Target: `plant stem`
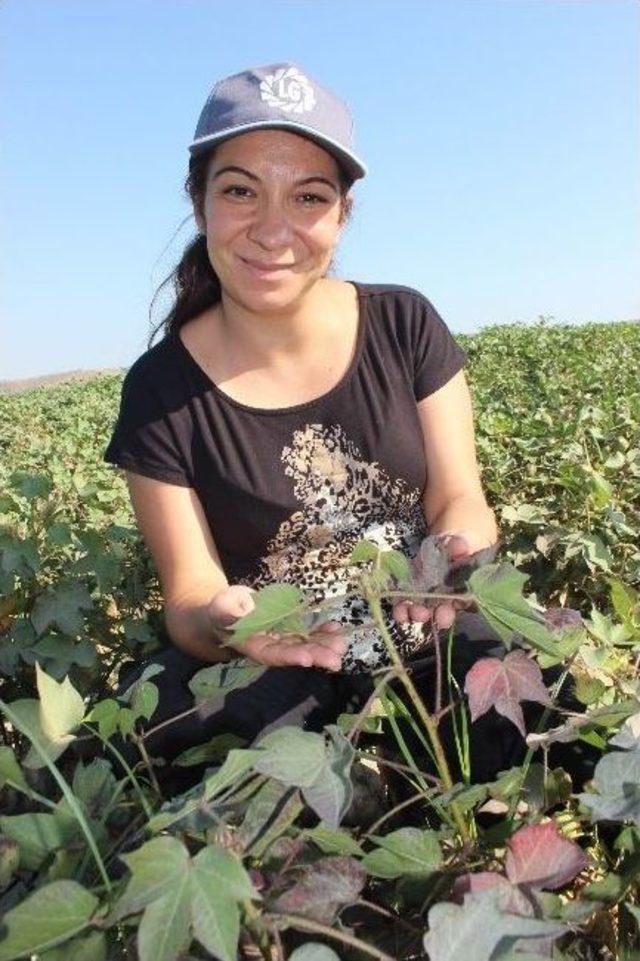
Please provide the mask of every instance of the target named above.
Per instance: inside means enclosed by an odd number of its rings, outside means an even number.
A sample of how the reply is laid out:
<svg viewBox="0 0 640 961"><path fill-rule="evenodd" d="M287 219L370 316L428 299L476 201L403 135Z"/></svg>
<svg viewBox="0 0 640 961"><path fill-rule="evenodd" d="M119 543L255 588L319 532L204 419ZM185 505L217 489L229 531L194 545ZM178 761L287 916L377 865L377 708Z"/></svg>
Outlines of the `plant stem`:
<svg viewBox="0 0 640 961"><path fill-rule="evenodd" d="M366 830L368 835L376 834L383 823L390 819L394 815L400 811L416 803L421 800L429 801L428 797L419 793L409 798L404 800L391 809L387 811Z"/></svg>
<svg viewBox="0 0 640 961"><path fill-rule="evenodd" d="M142 808L148 820L153 816L153 812L133 771L117 748L111 744L110 740L102 735L98 728L94 728L83 722L84 726L103 743L106 748L114 755L125 771L127 776L131 782L133 787L137 794Z"/></svg>
<svg viewBox="0 0 640 961"><path fill-rule="evenodd" d="M133 740L140 751L151 781L152 786L159 800L163 799L162 792L145 745L143 737L134 733L133 736Z"/></svg>
<svg viewBox="0 0 640 961"><path fill-rule="evenodd" d="M426 731L434 753L436 765L444 790L449 791L453 789L453 781L435 720L431 716L414 685L398 653L385 623L380 598L365 586L364 595L370 607L374 619L382 637L393 665L396 669L403 684ZM469 832L465 820L456 804L452 802L450 809L461 836L466 843L470 840Z"/></svg>
<svg viewBox="0 0 640 961"><path fill-rule="evenodd" d="M300 930L323 935L337 940L372 956L380 961L396 961L392 957L374 946L358 938L319 922L306 918L294 915L267 915L263 916L266 923L274 926L284 924Z"/></svg>
<svg viewBox="0 0 640 961"><path fill-rule="evenodd" d="M144 730L139 737L144 741L153 734L167 726L195 713L200 709L200 705L197 705L161 722L153 727Z"/></svg>
<svg viewBox="0 0 640 961"><path fill-rule="evenodd" d="M396 674L395 667L385 672L381 679L376 685L362 708L358 714L355 724L347 734L346 736L348 740L353 742L359 734L362 727L368 716L368 712L380 693L387 684Z"/></svg>

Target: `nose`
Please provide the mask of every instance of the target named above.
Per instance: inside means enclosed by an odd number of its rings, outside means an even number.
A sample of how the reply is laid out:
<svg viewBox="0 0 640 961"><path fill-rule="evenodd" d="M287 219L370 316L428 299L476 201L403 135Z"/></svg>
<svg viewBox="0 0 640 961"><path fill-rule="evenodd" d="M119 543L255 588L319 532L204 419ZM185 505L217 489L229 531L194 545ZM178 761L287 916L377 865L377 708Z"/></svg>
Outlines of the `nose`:
<svg viewBox="0 0 640 961"><path fill-rule="evenodd" d="M270 250L280 249L291 241L293 231L287 215L287 211L277 200L269 199L264 199L258 206L247 233L249 239L263 248Z"/></svg>

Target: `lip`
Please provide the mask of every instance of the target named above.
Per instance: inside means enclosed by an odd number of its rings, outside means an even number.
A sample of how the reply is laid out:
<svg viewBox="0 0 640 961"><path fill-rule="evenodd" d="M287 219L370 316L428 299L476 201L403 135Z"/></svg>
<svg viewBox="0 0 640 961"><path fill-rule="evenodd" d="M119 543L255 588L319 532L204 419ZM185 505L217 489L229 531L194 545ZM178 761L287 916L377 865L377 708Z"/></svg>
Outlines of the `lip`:
<svg viewBox="0 0 640 961"><path fill-rule="evenodd" d="M294 265L292 264L271 264L263 263L239 256L240 261L246 266L259 275L266 275L291 270Z"/></svg>

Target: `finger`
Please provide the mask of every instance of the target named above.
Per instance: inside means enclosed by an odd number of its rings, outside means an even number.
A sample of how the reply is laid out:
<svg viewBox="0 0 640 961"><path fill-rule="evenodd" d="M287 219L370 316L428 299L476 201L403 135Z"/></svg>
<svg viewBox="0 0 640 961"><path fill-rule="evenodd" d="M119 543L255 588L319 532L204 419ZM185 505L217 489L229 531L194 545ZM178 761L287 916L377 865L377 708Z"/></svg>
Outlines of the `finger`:
<svg viewBox="0 0 640 961"><path fill-rule="evenodd" d="M336 620L330 620L322 623L316 627L313 633L319 632L324 633L334 633L342 630L343 626L341 622Z"/></svg>
<svg viewBox="0 0 640 961"><path fill-rule="evenodd" d="M467 538L463 533L449 535L446 544L447 550L452 563L459 563L468 559L471 555L471 548Z"/></svg>
<svg viewBox="0 0 640 961"><path fill-rule="evenodd" d="M450 604L441 604L435 609L434 616L434 621L438 629L445 630L451 627L455 620L455 612L454 607Z"/></svg>
<svg viewBox="0 0 640 961"><path fill-rule="evenodd" d="M224 626L228 626L234 623L238 619L251 612L255 606L252 596L252 591L249 587L242 585L231 585L217 601L214 598L214 602L219 623Z"/></svg>
<svg viewBox="0 0 640 961"><path fill-rule="evenodd" d="M310 651L313 661L313 666L326 669L332 671L340 671L342 664L342 656L343 652L336 651L327 645L310 643L306 645Z"/></svg>
<svg viewBox="0 0 640 961"><path fill-rule="evenodd" d="M409 611L410 603L407 601L399 601L393 605L393 616L395 620L401 623L407 622L409 619Z"/></svg>
<svg viewBox="0 0 640 961"><path fill-rule="evenodd" d="M328 635L324 636L320 635L313 635L313 642L324 647L329 650L342 656L346 651L348 647L348 643L346 638L341 634L339 635Z"/></svg>
<svg viewBox="0 0 640 961"><path fill-rule="evenodd" d="M431 619L431 611L427 606L420 604L414 603L410 605L409 612L410 620L415 623L425 623Z"/></svg>

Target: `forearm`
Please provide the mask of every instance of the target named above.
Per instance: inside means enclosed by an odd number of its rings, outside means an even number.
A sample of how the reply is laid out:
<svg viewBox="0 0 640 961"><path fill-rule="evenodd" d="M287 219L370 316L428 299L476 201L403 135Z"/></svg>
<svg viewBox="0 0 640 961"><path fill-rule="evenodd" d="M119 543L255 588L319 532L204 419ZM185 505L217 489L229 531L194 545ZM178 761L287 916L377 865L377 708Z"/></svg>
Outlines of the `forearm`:
<svg viewBox="0 0 640 961"><path fill-rule="evenodd" d="M473 494L457 496L449 501L441 511L430 519L426 517L429 533L434 534L449 532L464 533L468 541L472 553L497 542L498 536L498 530L494 513L488 506L483 496Z"/></svg>
<svg viewBox="0 0 640 961"><path fill-rule="evenodd" d="M208 598L194 598L188 601L184 600L179 603L165 605L165 623L172 642L181 650L191 656L214 663L228 660L237 655L233 650L220 646L224 636L214 625L210 610L210 606L215 593Z"/></svg>

